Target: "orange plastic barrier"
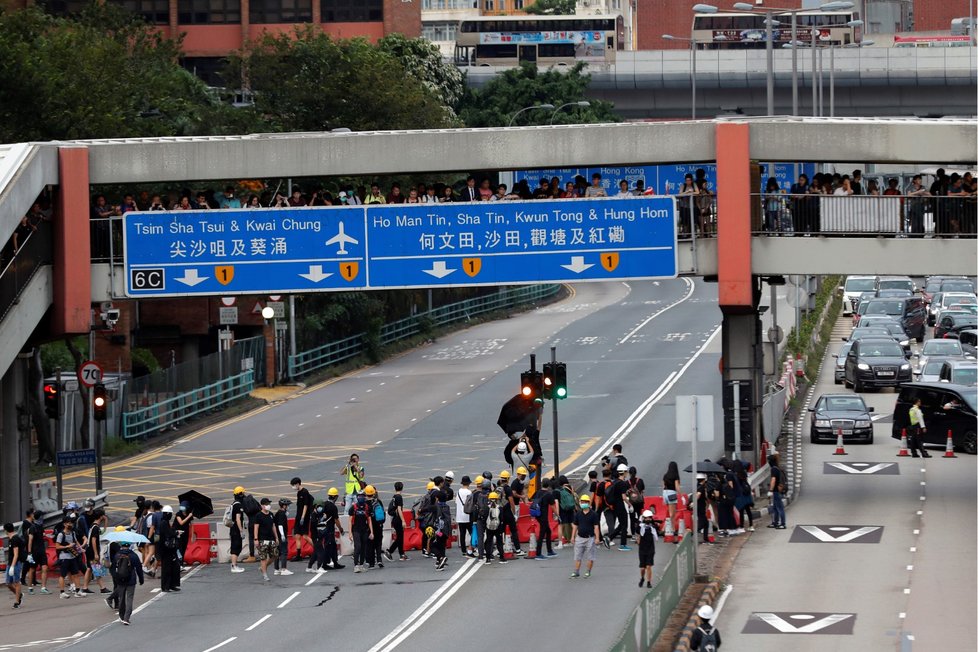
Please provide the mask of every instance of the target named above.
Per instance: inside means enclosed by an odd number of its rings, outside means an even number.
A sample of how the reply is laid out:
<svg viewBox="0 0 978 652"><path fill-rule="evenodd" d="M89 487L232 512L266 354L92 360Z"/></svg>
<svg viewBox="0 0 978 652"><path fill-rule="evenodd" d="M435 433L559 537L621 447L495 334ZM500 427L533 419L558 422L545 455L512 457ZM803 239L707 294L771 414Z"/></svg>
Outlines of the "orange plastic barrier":
<svg viewBox="0 0 978 652"><path fill-rule="evenodd" d="M212 537L209 523L193 523L191 540L188 545L184 557L184 563L189 565L198 564L209 564L211 559L217 556L215 541Z"/></svg>
<svg viewBox="0 0 978 652"><path fill-rule="evenodd" d="M288 545L288 556L290 560L296 556L297 546L296 540L293 535L295 518L289 518L288 523L289 538ZM314 554L314 547L303 538L301 546L301 556L306 557L312 557Z"/></svg>

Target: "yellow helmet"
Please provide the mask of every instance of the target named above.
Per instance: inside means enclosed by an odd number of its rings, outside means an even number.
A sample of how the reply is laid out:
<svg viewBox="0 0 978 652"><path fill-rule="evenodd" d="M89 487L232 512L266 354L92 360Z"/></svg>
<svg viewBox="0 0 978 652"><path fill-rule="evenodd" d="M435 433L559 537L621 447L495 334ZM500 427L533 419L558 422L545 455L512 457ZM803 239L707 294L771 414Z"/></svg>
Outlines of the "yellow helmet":
<svg viewBox="0 0 978 652"><path fill-rule="evenodd" d="M376 490L374 486L372 485L367 485L364 489L364 493L369 496L375 495L376 494Z"/></svg>
<svg viewBox="0 0 978 652"><path fill-rule="evenodd" d="M582 502L590 502L591 500L590 496L587 494L581 494L583 495L579 496L579 500Z"/></svg>
<svg viewBox="0 0 978 652"><path fill-rule="evenodd" d="M122 532L126 530L126 529L124 526L120 525L115 527L115 531L118 532Z"/></svg>
<svg viewBox="0 0 978 652"><path fill-rule="evenodd" d="M327 495L330 496L339 496L339 492L337 488L336 487L332 487L328 490Z"/></svg>
<svg viewBox="0 0 978 652"><path fill-rule="evenodd" d="M493 491L489 493L488 497L490 500L494 500L499 498L499 496L497 492Z"/></svg>
<svg viewBox="0 0 978 652"><path fill-rule="evenodd" d="M429 526L425 529L425 533L429 538L433 537L435 532L433 526Z"/></svg>
<svg viewBox="0 0 978 652"><path fill-rule="evenodd" d="M527 469L525 467L521 466L516 470L517 475L528 475Z"/></svg>
<svg viewBox="0 0 978 652"><path fill-rule="evenodd" d="M435 484L433 481L429 481L426 486L426 490L431 490L435 488Z"/></svg>
<svg viewBox="0 0 978 652"><path fill-rule="evenodd" d="M234 488L233 493L234 495L243 494L245 493L245 488L241 486L238 486Z"/></svg>
<svg viewBox="0 0 978 652"><path fill-rule="evenodd" d="M511 473L507 470L503 470L499 475L500 479L508 479L511 477Z"/></svg>
<svg viewBox="0 0 978 652"><path fill-rule="evenodd" d="M477 486L481 486L481 485L484 480L484 476L480 475L475 478L475 485Z"/></svg>

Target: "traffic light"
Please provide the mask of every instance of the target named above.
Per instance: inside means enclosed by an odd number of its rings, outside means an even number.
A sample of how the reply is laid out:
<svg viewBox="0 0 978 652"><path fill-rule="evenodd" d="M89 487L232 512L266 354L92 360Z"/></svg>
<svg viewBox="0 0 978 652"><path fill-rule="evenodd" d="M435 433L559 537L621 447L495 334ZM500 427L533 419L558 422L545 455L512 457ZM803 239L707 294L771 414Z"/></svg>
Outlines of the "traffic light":
<svg viewBox="0 0 978 652"><path fill-rule="evenodd" d="M58 384L54 383L46 383L43 388L44 398L44 406L46 415L52 419L60 419L60 388Z"/></svg>
<svg viewBox="0 0 978 652"><path fill-rule="evenodd" d="M534 402L542 402L543 394L543 374L538 371L527 371L521 373L521 388L520 392L523 397Z"/></svg>
<svg viewBox="0 0 978 652"><path fill-rule="evenodd" d="M568 394L567 385L567 377L566 364L563 362L557 362L554 366L554 383L552 391L554 399L566 399Z"/></svg>
<svg viewBox="0 0 978 652"><path fill-rule="evenodd" d="M94 409L93 416L96 421L104 421L107 417L107 407L109 400L106 387L101 383L96 383L93 388L93 405Z"/></svg>
<svg viewBox="0 0 978 652"><path fill-rule="evenodd" d="M554 374L554 367L553 363L543 363L542 390L542 398L548 400L554 398L553 390L555 377Z"/></svg>

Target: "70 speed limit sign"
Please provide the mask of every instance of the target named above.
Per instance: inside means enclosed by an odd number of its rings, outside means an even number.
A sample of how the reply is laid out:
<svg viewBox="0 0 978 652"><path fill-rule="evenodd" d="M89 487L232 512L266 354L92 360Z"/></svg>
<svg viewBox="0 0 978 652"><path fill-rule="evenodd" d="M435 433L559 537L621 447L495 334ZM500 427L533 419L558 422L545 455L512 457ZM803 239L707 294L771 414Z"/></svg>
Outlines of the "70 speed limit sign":
<svg viewBox="0 0 978 652"><path fill-rule="evenodd" d="M79 368L77 374L79 382L89 388L102 381L103 375L103 370L95 361L85 361Z"/></svg>

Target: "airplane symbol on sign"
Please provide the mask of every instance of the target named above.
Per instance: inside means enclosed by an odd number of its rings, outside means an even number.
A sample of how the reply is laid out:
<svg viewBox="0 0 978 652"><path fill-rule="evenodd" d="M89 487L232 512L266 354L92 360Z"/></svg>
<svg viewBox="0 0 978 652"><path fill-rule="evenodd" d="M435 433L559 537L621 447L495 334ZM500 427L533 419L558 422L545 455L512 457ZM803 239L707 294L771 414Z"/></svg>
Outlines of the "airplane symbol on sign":
<svg viewBox="0 0 978 652"><path fill-rule="evenodd" d="M349 253L345 248L345 243L355 244L359 244L358 240L345 234L344 225L343 221L338 222L338 233L336 235L325 242L326 246L339 243L340 247L337 253L339 255L345 255Z"/></svg>

